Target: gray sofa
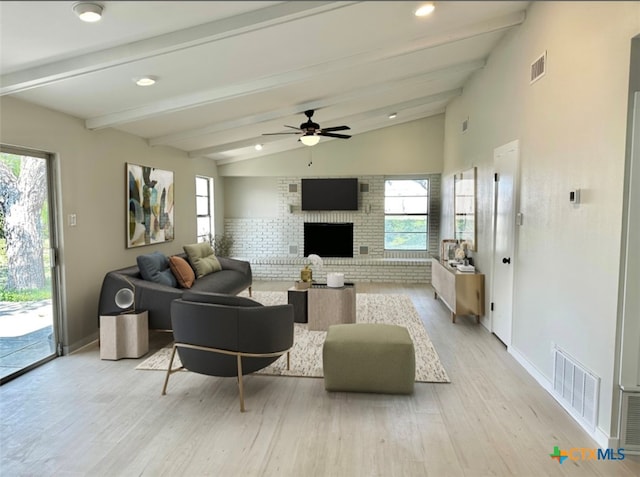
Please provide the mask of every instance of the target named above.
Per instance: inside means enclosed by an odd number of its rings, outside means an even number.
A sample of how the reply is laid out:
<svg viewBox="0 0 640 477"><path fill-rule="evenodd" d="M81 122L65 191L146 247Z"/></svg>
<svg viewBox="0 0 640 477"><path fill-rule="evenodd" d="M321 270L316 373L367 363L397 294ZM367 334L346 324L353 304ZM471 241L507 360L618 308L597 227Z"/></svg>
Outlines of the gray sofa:
<svg viewBox="0 0 640 477"><path fill-rule="evenodd" d="M171 330L171 301L181 298L186 289L174 287L142 279L138 265L108 272L103 281L100 295L98 316L121 313L123 311L115 304L115 294L122 288L135 288L135 309L140 310L147 310L149 315L149 329ZM196 279L193 285L189 290L193 292L210 292L223 294L234 295L248 288L251 293L252 274L249 262L223 257L218 257L222 270ZM186 259L185 253L176 255Z"/></svg>

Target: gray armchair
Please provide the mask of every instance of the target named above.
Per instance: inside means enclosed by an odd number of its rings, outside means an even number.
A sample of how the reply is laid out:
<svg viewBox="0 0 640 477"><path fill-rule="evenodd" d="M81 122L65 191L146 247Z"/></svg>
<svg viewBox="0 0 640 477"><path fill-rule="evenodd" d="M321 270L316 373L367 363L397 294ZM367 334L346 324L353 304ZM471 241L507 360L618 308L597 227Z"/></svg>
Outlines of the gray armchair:
<svg viewBox="0 0 640 477"><path fill-rule="evenodd" d="M223 377L237 377L239 389L240 409L244 413L243 375L251 373L264 368L289 351L293 344L294 328L293 305L264 306L248 298L211 293L193 292L185 292L181 299L174 300L171 305L171 317L174 339L173 349L162 392L165 396L170 375L179 370L171 370L176 350L182 363L182 368L201 374Z"/></svg>

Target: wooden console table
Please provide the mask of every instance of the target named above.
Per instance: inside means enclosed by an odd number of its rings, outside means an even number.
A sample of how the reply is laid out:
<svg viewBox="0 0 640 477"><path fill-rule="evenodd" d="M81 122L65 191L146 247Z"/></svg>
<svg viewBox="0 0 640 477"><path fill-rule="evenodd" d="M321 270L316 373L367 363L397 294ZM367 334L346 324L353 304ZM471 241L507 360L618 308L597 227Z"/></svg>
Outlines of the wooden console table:
<svg viewBox="0 0 640 477"><path fill-rule="evenodd" d="M451 312L452 322L455 323L456 315L472 315L476 317L476 320L479 324L480 316L484 316L484 298L485 294L484 287L484 274L471 272L461 272L454 268L438 260L434 259L432 262L432 285L435 291L435 299L440 298Z"/></svg>

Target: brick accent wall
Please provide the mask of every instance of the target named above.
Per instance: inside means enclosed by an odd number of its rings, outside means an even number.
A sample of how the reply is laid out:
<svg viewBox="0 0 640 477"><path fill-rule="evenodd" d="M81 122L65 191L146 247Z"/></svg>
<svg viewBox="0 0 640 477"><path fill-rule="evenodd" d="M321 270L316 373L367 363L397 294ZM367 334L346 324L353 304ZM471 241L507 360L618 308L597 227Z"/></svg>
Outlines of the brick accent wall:
<svg viewBox="0 0 640 477"><path fill-rule="evenodd" d="M303 222L350 222L354 224L354 258L325 258L323 270L314 270L314 280L324 281L327 272L343 272L347 281L398 282L431 283L431 267L428 252L384 251L384 176L362 176L358 178L360 189L357 211L332 211L310 212L301 210L301 177L281 177L278 181L278 216L265 218L225 218L225 232L231 234L234 240L232 255L248 260L252 263L253 274L256 279L275 280L299 279L300 269L308 262L303 256L304 251ZM428 175L430 184L429 247L432 252L437 254L439 240L440 174Z"/></svg>

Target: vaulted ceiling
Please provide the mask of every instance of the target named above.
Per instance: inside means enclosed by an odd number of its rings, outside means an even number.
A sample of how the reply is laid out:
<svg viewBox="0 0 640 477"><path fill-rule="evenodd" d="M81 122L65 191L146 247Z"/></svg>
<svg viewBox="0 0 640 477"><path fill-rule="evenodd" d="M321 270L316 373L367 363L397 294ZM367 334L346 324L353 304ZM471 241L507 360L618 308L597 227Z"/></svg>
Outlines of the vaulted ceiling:
<svg viewBox="0 0 640 477"><path fill-rule="evenodd" d="M383 1L354 2L182 1L95 1L104 7L102 20L96 23L82 23L71 10L75 2L59 1L0 2L0 94L8 95L81 118L88 129L114 128L145 138L151 146L166 145L186 151L193 157L203 156L225 163L303 147L296 134L266 136L262 133L291 132L306 120L304 110L315 109L313 120L323 128L348 124L352 135L442 113L447 103L460 94L469 76L483 67L490 52L505 33L523 22L528 2L436 2L436 10L426 18L413 16L421 2ZM132 79L147 75L158 78L154 86L138 87ZM263 144L262 151L255 150L255 144ZM343 141L324 137L321 141Z"/></svg>

